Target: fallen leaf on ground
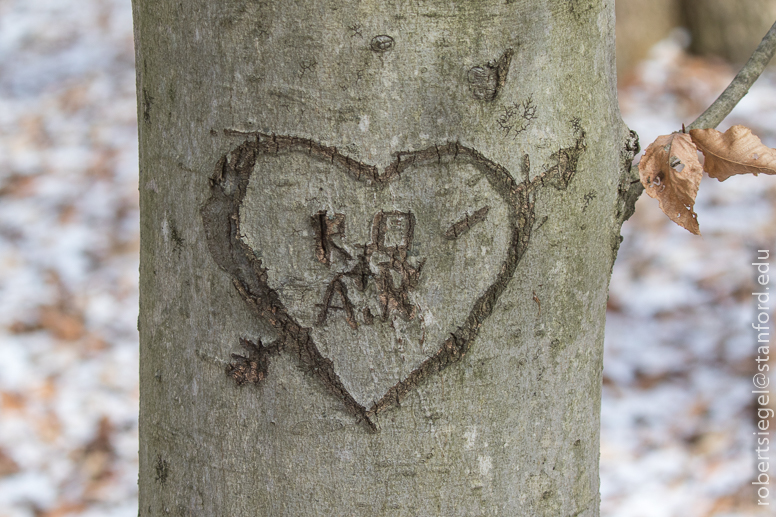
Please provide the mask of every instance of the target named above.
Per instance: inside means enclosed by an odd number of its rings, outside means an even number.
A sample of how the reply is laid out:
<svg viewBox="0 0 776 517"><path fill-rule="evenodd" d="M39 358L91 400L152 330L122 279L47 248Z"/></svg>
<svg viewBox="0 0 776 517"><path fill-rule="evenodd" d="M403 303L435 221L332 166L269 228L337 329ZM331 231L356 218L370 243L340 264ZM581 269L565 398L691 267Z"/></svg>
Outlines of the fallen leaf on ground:
<svg viewBox="0 0 776 517"><path fill-rule="evenodd" d="M769 148L762 144L759 138L752 133L750 129L742 125L734 125L724 133L711 129L696 129L690 130L690 135L695 145L704 155L705 159L704 168L710 177L723 181L731 176L741 174L776 174L776 150Z"/></svg>
<svg viewBox="0 0 776 517"><path fill-rule="evenodd" d="M66 517L82 513L87 507L86 503L82 502L61 501L56 507L48 510L36 509L35 514L36 517Z"/></svg>
<svg viewBox="0 0 776 517"><path fill-rule="evenodd" d="M658 137L647 149L638 166L641 181L649 197L658 199L661 210L673 221L696 235L700 235L697 215L693 210L703 170L698 158L696 148L688 134L677 133Z"/></svg>
<svg viewBox="0 0 776 517"><path fill-rule="evenodd" d="M7 454L4 450L0 449L0 478L12 475L18 473L20 469L19 465L9 456Z"/></svg>
<svg viewBox="0 0 776 517"><path fill-rule="evenodd" d="M105 415L99 421L96 434L92 440L87 444L83 450L80 460L81 465L84 472L92 482L98 481L104 479L110 475L114 461L116 457L116 453L112 442L114 437L115 430L109 419Z"/></svg>
<svg viewBox="0 0 776 517"><path fill-rule="evenodd" d="M23 410L26 406L25 396L17 392L7 391L2 391L0 394L0 410L5 411L3 412L19 411Z"/></svg>
<svg viewBox="0 0 776 517"><path fill-rule="evenodd" d="M85 327L82 316L73 313L61 307L53 306L44 306L40 308L39 324L42 328L48 331L57 338L66 341L74 341L79 339L85 334Z"/></svg>

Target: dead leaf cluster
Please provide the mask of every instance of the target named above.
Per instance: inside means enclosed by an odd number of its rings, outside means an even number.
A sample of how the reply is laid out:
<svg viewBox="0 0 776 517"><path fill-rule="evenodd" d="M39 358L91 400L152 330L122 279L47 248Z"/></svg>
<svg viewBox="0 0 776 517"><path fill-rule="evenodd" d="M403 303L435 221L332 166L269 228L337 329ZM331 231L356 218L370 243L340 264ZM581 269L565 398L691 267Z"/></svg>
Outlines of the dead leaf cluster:
<svg viewBox="0 0 776 517"><path fill-rule="evenodd" d="M696 235L701 235L696 214L693 210L703 171L713 178L723 181L734 175L745 174L776 174L776 150L766 147L750 129L742 125L735 125L723 133L713 129L694 129L690 131L661 136L648 146L638 166L641 181L648 195L658 200L661 210L674 222ZM704 155L703 165L699 159L698 150Z"/></svg>

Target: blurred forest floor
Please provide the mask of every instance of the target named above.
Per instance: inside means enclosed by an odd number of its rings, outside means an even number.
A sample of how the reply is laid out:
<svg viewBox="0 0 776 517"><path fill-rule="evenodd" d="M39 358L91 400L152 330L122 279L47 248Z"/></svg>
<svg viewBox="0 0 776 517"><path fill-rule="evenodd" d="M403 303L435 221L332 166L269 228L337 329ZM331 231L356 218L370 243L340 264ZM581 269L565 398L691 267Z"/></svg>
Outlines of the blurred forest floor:
<svg viewBox="0 0 776 517"><path fill-rule="evenodd" d="M635 215L623 226L623 240L610 285L605 346L604 393L602 408L602 515L623 517L696 516L745 516L771 514L756 506L755 488L750 484L756 475L755 402L751 378L756 371L756 336L751 326L755 316L755 260L757 249L776 253L776 177L738 177L720 183L705 176L695 206L703 237L696 237L671 222L659 210L657 201L644 195L639 199ZM678 30L652 48L649 57L620 82L620 105L626 123L639 134L642 147L649 145L658 135L670 133L693 121L728 84L738 70L718 60L688 56L684 49L690 41L686 32ZM768 147L776 147L776 75L770 69L718 129L723 131L735 124L748 125Z"/></svg>
<svg viewBox="0 0 776 517"><path fill-rule="evenodd" d="M138 376L137 315L138 236L137 147L131 12L128 0L0 0L0 517L136 516ZM755 250L776 250L776 178L732 178L723 184L704 178L696 208L704 237L695 237L672 224L645 195L639 202L636 214L623 228L624 240L612 279L607 326L602 417L602 514L609 517L758 516L751 481L754 475L754 405L750 381L754 368L753 299ZM626 122L639 133L643 146L691 121L731 79L735 70L721 62L686 55L687 34L677 32L654 47L648 59L622 81L621 104ZM763 77L720 130L738 122L750 126L769 147L776 147L776 75Z"/></svg>

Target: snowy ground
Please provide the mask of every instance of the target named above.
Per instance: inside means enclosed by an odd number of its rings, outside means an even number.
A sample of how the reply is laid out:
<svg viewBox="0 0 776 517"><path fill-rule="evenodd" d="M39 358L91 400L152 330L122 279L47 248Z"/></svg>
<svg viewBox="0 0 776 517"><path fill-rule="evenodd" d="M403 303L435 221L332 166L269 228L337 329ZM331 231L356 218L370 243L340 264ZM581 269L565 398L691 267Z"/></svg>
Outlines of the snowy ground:
<svg viewBox="0 0 776 517"><path fill-rule="evenodd" d="M137 320L138 222L136 118L130 5L128 1L68 0L0 1L0 517L77 515L129 517L137 515Z"/></svg>
<svg viewBox="0 0 776 517"><path fill-rule="evenodd" d="M751 377L756 371L754 322L755 260L757 249L776 250L776 177L734 177L723 183L704 177L696 206L703 237L696 237L670 222L659 210L657 201L642 195L634 216L623 228L624 239L611 281L605 345L604 396L602 407L602 515L636 517L746 516L758 515L755 491L751 484L755 474L755 402ZM686 56L681 49L685 35L680 32L655 47L649 60L641 65L636 75L621 88L620 101L627 124L639 133L643 148L661 134L668 134L691 122L732 79L735 71L721 64ZM740 123L750 126L769 147L776 147L776 74L769 73L759 81L719 129Z"/></svg>
<svg viewBox="0 0 776 517"><path fill-rule="evenodd" d="M137 428L137 262L138 239L136 131L131 15L128 0L4 0L0 2L0 517L136 516ZM606 345L605 386L602 414L602 506L605 517L758 516L751 481L755 472L751 378L754 368L753 260L756 249L776 249L776 177L703 181L697 209L704 238L694 237L659 214L656 201L642 197L635 217L624 226L625 238L612 280ZM649 62L624 87L620 97L626 120L639 133L643 145L691 120L733 76L729 68L683 55L679 36L658 46ZM776 147L776 75L759 83L725 124L746 123L771 147Z"/></svg>

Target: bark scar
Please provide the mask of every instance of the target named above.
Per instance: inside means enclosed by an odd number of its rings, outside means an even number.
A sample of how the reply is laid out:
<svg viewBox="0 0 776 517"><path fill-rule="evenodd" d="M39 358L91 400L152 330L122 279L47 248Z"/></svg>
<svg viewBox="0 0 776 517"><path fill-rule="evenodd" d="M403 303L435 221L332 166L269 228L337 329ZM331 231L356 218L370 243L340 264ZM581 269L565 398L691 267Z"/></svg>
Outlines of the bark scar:
<svg viewBox="0 0 776 517"><path fill-rule="evenodd" d="M471 88L472 95L475 99L489 102L495 100L506 82L509 69L514 52L513 48L508 48L497 61L491 61L484 65L472 67L467 74L467 78Z"/></svg>
<svg viewBox="0 0 776 517"><path fill-rule="evenodd" d="M474 226L479 223L484 221L488 212L489 212L490 208L488 205L474 212L470 217L467 213L464 218L455 223L446 231L445 236L447 240L454 240L460 237L469 231Z"/></svg>
<svg viewBox="0 0 776 517"><path fill-rule="evenodd" d="M269 356L279 352L279 345L275 344L268 346L264 346L260 339L257 344L241 337L240 342L241 346L249 353L246 357L235 353L231 355L233 362L227 365L226 370L227 375L231 377L240 385L248 383L258 384L266 378L270 361Z"/></svg>
<svg viewBox="0 0 776 517"><path fill-rule="evenodd" d="M572 124L575 141L570 147L560 148L538 176L530 177L530 163L526 154L523 163L523 180L519 184L506 168L490 160L475 149L457 142L449 142L416 151L397 153L395 160L380 173L376 167L356 160L314 140L284 135L249 133L247 140L219 159L209 183L211 195L201 209L208 249L217 265L228 273L237 292L254 313L271 325L280 337L270 345L239 340L248 355L234 354L225 372L239 384L259 384L266 379L271 356L284 351L290 353L370 432L378 431L377 415L399 405L402 400L428 378L465 357L484 322L493 311L497 301L511 279L529 244L535 224L536 191L547 186L564 191L575 176L580 158L586 149L585 133L577 119ZM322 162L334 164L337 169L357 180L382 188L402 174L437 164L443 159L469 164L478 169L507 204L509 211L508 223L511 236L505 259L493 284L477 299L465 320L430 356L368 408L357 402L344 386L331 360L322 355L311 335L311 329L303 327L289 314L277 293L269 286L267 268L243 239L240 229L240 208L257 161L263 155L277 155L303 152ZM413 266L406 260L411 244L415 221L411 212L379 211L372 222L372 238L351 270L341 274L354 279L357 289L363 289L370 278L374 279L380 292L383 318L392 310L408 318L416 316L405 294L420 279L423 263ZM328 265L333 253L349 253L332 240L346 231L344 215L319 212L310 218L316 237L316 259ZM349 304L344 284L339 276L328 288L321 319L329 309L343 309L351 326L356 325L354 308ZM445 236L456 238L484 220L489 209L487 205L452 225ZM366 258L378 251L388 256L376 274L370 270ZM368 310L363 313L365 324L370 324L374 317ZM400 273L400 285L393 282L391 271ZM342 301L342 306L332 305L336 293ZM398 234L388 229L399 228Z"/></svg>
<svg viewBox="0 0 776 517"><path fill-rule="evenodd" d="M315 235L316 243L316 257L318 261L328 266L331 262L331 255L333 250L343 255L349 261L352 257L348 252L334 242L334 237L344 237L345 233L345 214L335 214L333 218L329 218L326 211L319 211L317 214L311 217L311 221Z"/></svg>

